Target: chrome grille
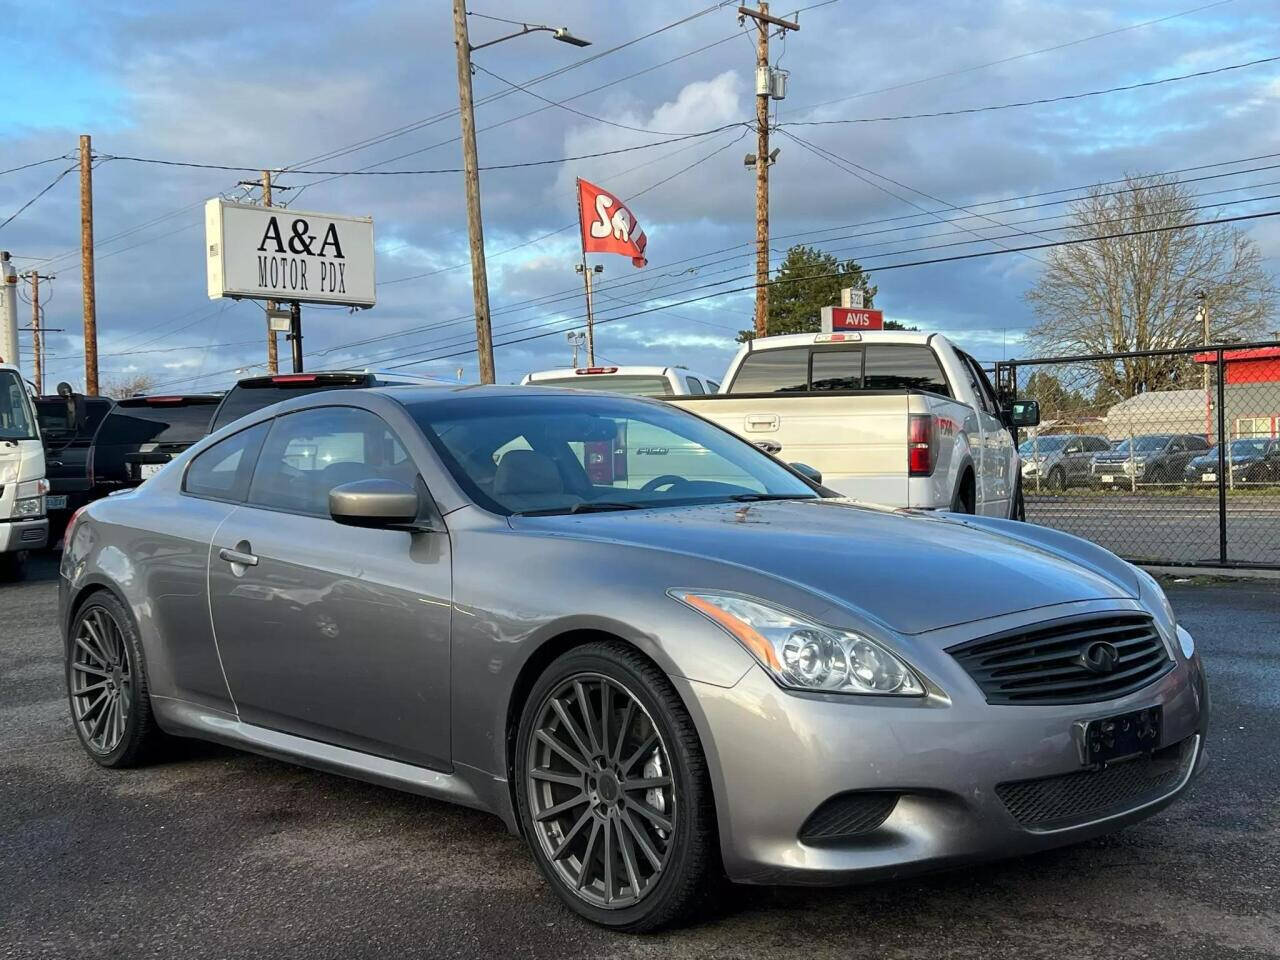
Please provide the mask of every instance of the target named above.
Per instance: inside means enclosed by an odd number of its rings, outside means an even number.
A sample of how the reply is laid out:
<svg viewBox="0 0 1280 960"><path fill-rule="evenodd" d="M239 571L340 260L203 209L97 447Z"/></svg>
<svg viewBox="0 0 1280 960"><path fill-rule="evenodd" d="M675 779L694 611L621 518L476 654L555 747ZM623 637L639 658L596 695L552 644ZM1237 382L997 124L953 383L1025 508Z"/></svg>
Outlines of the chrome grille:
<svg viewBox="0 0 1280 960"><path fill-rule="evenodd" d="M961 644L948 650L982 690L989 704L1069 704L1094 702L1117 698L1147 685L1174 665L1150 616L1138 613L1112 613L1068 618L1019 629ZM1097 644L1110 645L1116 655L1112 669L1100 672L1087 665L1088 651Z"/></svg>

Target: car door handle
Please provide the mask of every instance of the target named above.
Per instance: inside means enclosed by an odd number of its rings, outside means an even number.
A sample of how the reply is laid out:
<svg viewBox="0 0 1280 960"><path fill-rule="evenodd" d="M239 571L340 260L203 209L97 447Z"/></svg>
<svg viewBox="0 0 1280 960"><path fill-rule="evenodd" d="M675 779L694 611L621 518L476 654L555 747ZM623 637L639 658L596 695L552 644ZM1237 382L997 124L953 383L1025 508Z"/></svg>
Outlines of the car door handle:
<svg viewBox="0 0 1280 960"><path fill-rule="evenodd" d="M223 548L219 550L219 557L226 562L246 566L256 566L258 563L258 557L254 555L229 548Z"/></svg>

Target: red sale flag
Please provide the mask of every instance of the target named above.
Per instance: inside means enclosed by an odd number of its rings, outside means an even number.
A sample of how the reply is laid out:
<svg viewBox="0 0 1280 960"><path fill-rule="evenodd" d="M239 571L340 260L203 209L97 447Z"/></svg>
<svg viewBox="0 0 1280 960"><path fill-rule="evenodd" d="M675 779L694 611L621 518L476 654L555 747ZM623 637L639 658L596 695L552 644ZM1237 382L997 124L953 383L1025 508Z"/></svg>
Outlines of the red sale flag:
<svg viewBox="0 0 1280 960"><path fill-rule="evenodd" d="M621 200L606 190L580 178L577 181L582 246L584 255L589 252L618 254L631 257L633 265L638 268L646 265L645 251L647 239L634 216Z"/></svg>

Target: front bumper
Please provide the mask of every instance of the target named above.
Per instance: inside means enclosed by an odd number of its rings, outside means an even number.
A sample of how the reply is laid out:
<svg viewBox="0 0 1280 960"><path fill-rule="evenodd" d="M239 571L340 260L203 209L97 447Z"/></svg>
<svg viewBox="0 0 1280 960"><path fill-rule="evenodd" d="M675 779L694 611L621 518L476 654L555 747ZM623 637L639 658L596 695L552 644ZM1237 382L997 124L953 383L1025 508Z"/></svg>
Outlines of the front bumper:
<svg viewBox="0 0 1280 960"><path fill-rule="evenodd" d="M44 516L29 519L0 522L0 553L42 549L46 546L48 538L48 520Z"/></svg>
<svg viewBox="0 0 1280 960"><path fill-rule="evenodd" d="M732 880L753 883L835 884L891 877L1035 851L1091 838L1149 816L1178 796L1202 768L1209 703L1199 659L1179 657L1175 668L1147 687L1125 697L1100 703L1064 706L988 705L958 665L953 676L935 677L952 699L900 701L790 693L779 688L757 665L732 690L677 680L702 734L715 791L723 861ZM996 787L1083 771L1073 726L1080 722L1158 705L1163 705L1162 755L1177 754L1178 768L1154 797L1149 793L1120 808L1041 826L1023 826ZM885 821L865 834L836 842L806 842L799 838L807 820L826 800L849 791L887 791L901 795Z"/></svg>

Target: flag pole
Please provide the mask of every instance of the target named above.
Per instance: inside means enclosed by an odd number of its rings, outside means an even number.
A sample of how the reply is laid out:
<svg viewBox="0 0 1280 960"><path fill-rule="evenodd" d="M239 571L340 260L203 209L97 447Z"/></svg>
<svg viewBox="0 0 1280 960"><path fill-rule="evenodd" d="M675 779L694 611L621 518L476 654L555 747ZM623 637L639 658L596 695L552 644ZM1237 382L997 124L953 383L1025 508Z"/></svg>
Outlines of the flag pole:
<svg viewBox="0 0 1280 960"><path fill-rule="evenodd" d="M586 343L588 363L589 367L595 367L594 344L592 288L591 273L587 263L585 244L585 224L583 217L581 183L581 178L576 178L576 185L579 227L579 234L582 252L581 263L578 267L584 278L584 284L586 308Z"/></svg>

